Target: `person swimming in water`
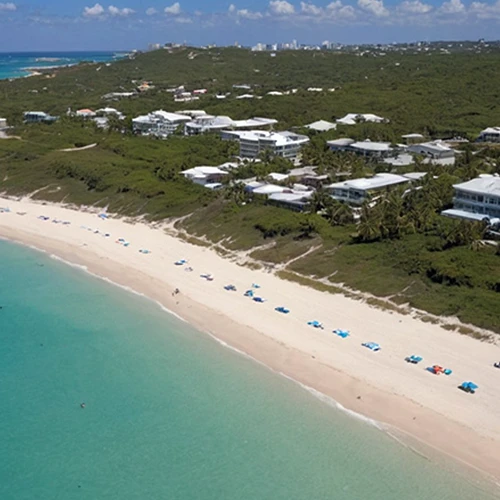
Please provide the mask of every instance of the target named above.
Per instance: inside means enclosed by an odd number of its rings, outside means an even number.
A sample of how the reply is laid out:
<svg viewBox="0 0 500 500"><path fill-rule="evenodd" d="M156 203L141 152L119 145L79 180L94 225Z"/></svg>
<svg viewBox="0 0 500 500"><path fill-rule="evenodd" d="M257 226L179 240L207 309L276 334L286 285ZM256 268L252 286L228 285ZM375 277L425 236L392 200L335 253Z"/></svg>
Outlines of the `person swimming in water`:
<svg viewBox="0 0 500 500"><path fill-rule="evenodd" d="M86 407L84 406L86 406L84 402L83 401L80 405L80 406L82 409Z"/></svg>

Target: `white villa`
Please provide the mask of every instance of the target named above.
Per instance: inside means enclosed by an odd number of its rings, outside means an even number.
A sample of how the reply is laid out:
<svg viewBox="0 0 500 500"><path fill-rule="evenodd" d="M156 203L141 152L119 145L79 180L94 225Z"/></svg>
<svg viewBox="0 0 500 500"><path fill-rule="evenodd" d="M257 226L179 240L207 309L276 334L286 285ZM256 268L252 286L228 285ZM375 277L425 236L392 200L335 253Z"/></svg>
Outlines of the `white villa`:
<svg viewBox="0 0 500 500"><path fill-rule="evenodd" d="M370 199L373 195L388 188L410 182L412 180L410 176L400 175L388 173L379 173L370 178L362 178L349 180L328 185L325 188L331 195L336 200L356 205L361 205L366 199Z"/></svg>
<svg viewBox="0 0 500 500"><path fill-rule="evenodd" d="M332 140L327 142L328 147L333 151L353 152L366 157L379 158L383 158L394 155L397 151L391 145L391 143L385 142L373 142L369 140L361 141L357 142L349 138L342 138L340 139Z"/></svg>
<svg viewBox="0 0 500 500"><path fill-rule="evenodd" d="M152 136L164 138L172 134L182 125L191 120L190 117L174 113L167 112L160 110L133 119L132 124L134 133L148 136Z"/></svg>
<svg viewBox="0 0 500 500"><path fill-rule="evenodd" d="M0 118L0 129L7 128L7 119L3 118Z"/></svg>
<svg viewBox="0 0 500 500"><path fill-rule="evenodd" d="M116 109L111 107L106 107L104 108L98 109L96 112L97 115L106 116L115 116L119 119L124 119L125 115Z"/></svg>
<svg viewBox="0 0 500 500"><path fill-rule="evenodd" d="M195 183L209 188L214 189L221 186L220 182L228 173L218 167L208 166L200 166L185 170L180 173L187 179Z"/></svg>
<svg viewBox="0 0 500 500"><path fill-rule="evenodd" d="M500 218L500 177L496 175L483 174L476 178L453 186L455 190L455 195L453 199L454 205L453 209L449 209L442 212L442 215L457 218L472 220L479 220L490 219L491 222L498 222L494 220Z"/></svg>
<svg viewBox="0 0 500 500"><path fill-rule="evenodd" d="M214 116L205 114L194 117L195 118L185 124L185 135L195 135L207 132L220 132L225 129L240 130L249 130L266 128L270 128L277 123L277 120L268 118L256 117L245 120L234 120L227 116Z"/></svg>
<svg viewBox="0 0 500 500"><path fill-rule="evenodd" d="M387 122L387 119L370 113L366 114L349 113L342 118L336 120L337 123L343 125L355 125L358 123L366 122L379 123Z"/></svg>
<svg viewBox="0 0 500 500"><path fill-rule="evenodd" d="M450 147L443 141L437 140L437 141L421 143L408 146L407 151L411 153L426 156L432 162L439 163L452 164L454 163L456 151Z"/></svg>
<svg viewBox="0 0 500 500"><path fill-rule="evenodd" d="M229 139L238 140L240 145L240 158L256 159L261 152L268 150L272 155L279 156L292 160L297 158L303 145L309 142L309 138L306 136L286 131L280 132L258 131L223 131L222 138Z"/></svg>
<svg viewBox="0 0 500 500"><path fill-rule="evenodd" d="M477 139L478 142L500 142L500 127L488 127L482 131Z"/></svg>

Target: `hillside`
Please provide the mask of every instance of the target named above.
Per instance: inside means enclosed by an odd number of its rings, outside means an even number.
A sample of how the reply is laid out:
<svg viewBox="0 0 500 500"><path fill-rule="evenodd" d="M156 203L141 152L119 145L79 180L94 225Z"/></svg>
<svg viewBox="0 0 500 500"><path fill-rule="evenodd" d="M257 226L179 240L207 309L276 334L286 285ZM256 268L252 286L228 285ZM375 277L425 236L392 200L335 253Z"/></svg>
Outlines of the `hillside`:
<svg viewBox="0 0 500 500"><path fill-rule="evenodd" d="M186 181L178 172L199 165L218 165L237 153L235 145L211 135L192 137L174 136L164 141L132 136L113 128L103 131L86 122L65 117L66 109L116 107L130 118L159 108L172 111L189 108L203 109L212 114L226 114L236 119L259 115L276 118L283 129L322 119L331 120L350 112L375 113L390 119L388 124L361 124L322 134L311 134L312 144L303 154L334 180L341 171L356 177L386 170L390 167L329 153L325 147L325 139L347 136L359 139L398 141L403 133L420 132L434 138L457 136L473 138L485 126L499 125L500 50L493 48L485 52L460 51L445 53L364 52L280 52L275 56L238 49L205 49L183 48L169 52L163 49L109 65L84 64L36 77L0 83L0 116L6 116L20 140L0 140L0 175L2 190L12 194L30 193L47 200L106 206L112 211L158 219L191 215L176 226L199 244L217 243L221 252L248 251L250 264L271 266L284 277L338 292L341 284L439 315L458 316L462 321L500 332L500 320L497 309L500 287L499 255L494 246L481 244L485 229L445 219L437 214L451 203L453 183L471 178L482 172L498 172L498 149L468 146L455 167L414 166L430 174L419 195L402 203L391 197L383 210L368 210L359 226L318 195L309 214L300 214L267 205L264 200L247 197L230 186L218 193ZM179 85L210 90L198 102L176 104L167 89ZM247 167L235 176L266 176L269 172L284 171L291 165L277 159ZM22 111L41 110L63 117L55 125L22 125ZM155 89L127 99L104 100L105 93L132 91L140 81L151 81ZM262 99L236 100L233 84L249 84ZM298 88L296 95L265 96L269 90L288 90ZM62 150L96 143L94 148L69 153ZM226 100L214 99L214 93L231 92ZM323 92L307 92L309 86L325 88Z"/></svg>

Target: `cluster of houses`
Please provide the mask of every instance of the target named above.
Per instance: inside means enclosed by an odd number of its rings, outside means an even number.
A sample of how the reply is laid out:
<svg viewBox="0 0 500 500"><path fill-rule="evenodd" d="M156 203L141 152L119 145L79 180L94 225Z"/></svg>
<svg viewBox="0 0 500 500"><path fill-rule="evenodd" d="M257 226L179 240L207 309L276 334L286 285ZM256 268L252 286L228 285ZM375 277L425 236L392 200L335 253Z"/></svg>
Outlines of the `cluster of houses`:
<svg viewBox="0 0 500 500"><path fill-rule="evenodd" d="M188 136L217 131L224 140L233 140L239 143L239 161L257 161L262 152L288 159L297 164L300 159L300 148L310 140L307 136L289 131L273 131L276 119L255 117L244 120L234 120L227 116L212 116L201 110L189 110L173 113L160 110L132 119L134 133L163 138L178 132ZM367 200L373 200L391 187L411 184L421 179L426 173L416 172L402 174L378 173L371 177L344 180L331 184L327 175L316 174L316 167L291 168L287 174L271 173L266 181L248 179L244 181L246 191L258 196L265 196L270 203L298 211L305 211L315 190L321 186L334 199L348 204L355 209ZM450 143L440 140L427 142L421 134L407 134L402 137L404 144L392 144L387 142L359 141L344 137L326 142L331 151L352 153L395 166L405 166L413 164L416 156L423 157L423 162L453 166L457 152ZM443 211L442 216L481 221L487 220L490 224L500 224L500 176L483 174L477 178L454 185L453 208ZM184 177L209 189L217 189L221 187L229 171L239 167L240 162L228 162L218 166L204 166L196 167L180 172ZM337 124L353 125L361 121L381 123L386 119L372 114L349 114L333 123L322 120L304 126L310 130L327 131L336 128ZM69 110L67 115L94 120L100 127L106 127L110 115L123 120L124 115L114 108L107 107L94 111L90 109ZM24 122L29 123L51 123L59 118L44 112L30 111L24 113ZM489 127L480 132L477 142L500 143L500 127ZM7 120L0 118L0 129L7 128Z"/></svg>
<svg viewBox="0 0 500 500"><path fill-rule="evenodd" d="M328 148L335 152L350 152L371 159L376 159L384 163L395 166L407 166L414 163L414 156L417 155L424 157L424 163L431 163L443 165L453 165L457 151L451 147L451 145L443 141L439 140L429 142L424 140L424 137L419 134L410 134L403 136L407 144L392 144L388 142L376 142L368 140L362 141L358 141L348 138L343 138L327 141ZM414 142L419 140L422 142Z"/></svg>

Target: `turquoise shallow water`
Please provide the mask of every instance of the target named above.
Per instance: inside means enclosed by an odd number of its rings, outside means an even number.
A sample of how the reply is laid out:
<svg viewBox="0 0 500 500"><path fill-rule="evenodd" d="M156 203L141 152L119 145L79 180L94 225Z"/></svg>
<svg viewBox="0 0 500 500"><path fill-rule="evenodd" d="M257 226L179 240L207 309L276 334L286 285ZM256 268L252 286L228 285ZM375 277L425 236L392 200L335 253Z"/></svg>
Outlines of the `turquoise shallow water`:
<svg viewBox="0 0 500 500"><path fill-rule="evenodd" d="M31 72L26 68L40 68L73 64L76 64L82 61L103 62L111 61L124 55L111 52L15 52L13 53L0 53L0 79L16 78L26 76Z"/></svg>
<svg viewBox="0 0 500 500"><path fill-rule="evenodd" d="M195 500L236 499L435 500L484 500L497 498L463 477L409 451L378 430L320 402L297 385L222 346L163 311L154 304L32 250L0 241L0 443L0 500L47 499L172 499Z"/></svg>

